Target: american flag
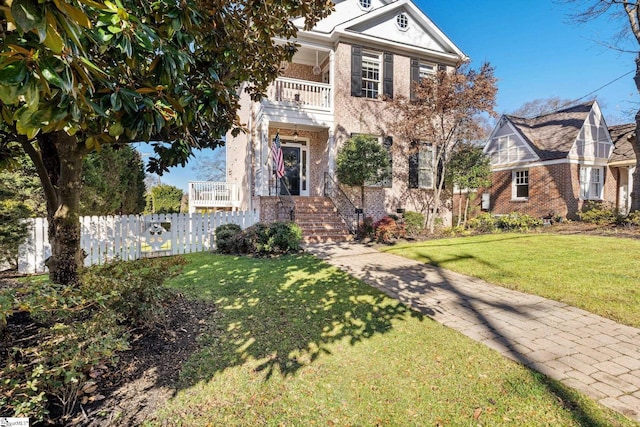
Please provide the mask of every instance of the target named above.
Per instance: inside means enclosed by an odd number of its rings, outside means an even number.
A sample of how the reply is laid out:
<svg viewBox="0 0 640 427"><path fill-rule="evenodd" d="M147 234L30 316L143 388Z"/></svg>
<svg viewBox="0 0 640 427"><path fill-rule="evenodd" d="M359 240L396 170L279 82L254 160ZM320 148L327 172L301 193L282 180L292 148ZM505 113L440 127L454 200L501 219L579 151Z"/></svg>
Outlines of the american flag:
<svg viewBox="0 0 640 427"><path fill-rule="evenodd" d="M277 133L273 141L272 154L274 162L274 167L276 175L279 179L285 175L284 163L283 160L283 155L280 142L279 134Z"/></svg>

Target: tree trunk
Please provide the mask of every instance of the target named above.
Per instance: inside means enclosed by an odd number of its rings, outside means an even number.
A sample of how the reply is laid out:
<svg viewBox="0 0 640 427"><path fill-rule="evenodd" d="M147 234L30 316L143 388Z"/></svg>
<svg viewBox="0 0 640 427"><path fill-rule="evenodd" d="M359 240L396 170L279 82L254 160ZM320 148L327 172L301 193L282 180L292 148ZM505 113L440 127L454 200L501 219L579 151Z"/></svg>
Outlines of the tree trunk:
<svg viewBox="0 0 640 427"><path fill-rule="evenodd" d="M633 175L633 180L631 196L631 203L630 210L631 212L640 210L640 111L639 109L635 116L636 126L635 137L631 141L636 159L636 166ZM635 84L638 91L640 94L640 54L639 52L635 60L636 64L636 73L634 79Z"/></svg>
<svg viewBox="0 0 640 427"><path fill-rule="evenodd" d="M467 219L468 219L469 205L469 192L467 192L467 197L466 197L464 213L463 227L466 227Z"/></svg>
<svg viewBox="0 0 640 427"><path fill-rule="evenodd" d="M83 256L80 246L81 233L79 219L79 201L82 182L82 167L83 159L87 152L83 145L75 137L62 132L39 137L40 150L42 161L46 167L51 181L57 193L54 201L47 198L49 228L48 232L52 250L51 256L46 263L49 270L50 280L55 283L75 285L79 282L78 272L83 263Z"/></svg>
<svg viewBox="0 0 640 427"><path fill-rule="evenodd" d="M459 193L459 198L458 215L457 224L458 228L461 224L462 218L462 190L460 190Z"/></svg>

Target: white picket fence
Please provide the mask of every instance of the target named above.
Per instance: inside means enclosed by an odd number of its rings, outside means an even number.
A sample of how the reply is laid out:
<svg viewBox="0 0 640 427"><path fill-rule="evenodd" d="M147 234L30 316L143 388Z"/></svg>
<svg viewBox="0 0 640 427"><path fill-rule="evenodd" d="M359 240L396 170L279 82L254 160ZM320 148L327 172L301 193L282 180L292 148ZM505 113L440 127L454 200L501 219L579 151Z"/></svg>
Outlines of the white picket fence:
<svg viewBox="0 0 640 427"><path fill-rule="evenodd" d="M80 217L81 229L81 247L86 255L84 262L85 266L101 264L114 259L131 260L152 256L185 254L210 250L214 248L214 231L219 225L233 223L245 228L259 221L259 212L237 211L231 212L184 214L167 214L116 216L90 216ZM47 272L45 261L51 254L51 247L48 238L48 221L44 218L27 219L31 226L29 236L19 250L18 272L30 274Z"/></svg>

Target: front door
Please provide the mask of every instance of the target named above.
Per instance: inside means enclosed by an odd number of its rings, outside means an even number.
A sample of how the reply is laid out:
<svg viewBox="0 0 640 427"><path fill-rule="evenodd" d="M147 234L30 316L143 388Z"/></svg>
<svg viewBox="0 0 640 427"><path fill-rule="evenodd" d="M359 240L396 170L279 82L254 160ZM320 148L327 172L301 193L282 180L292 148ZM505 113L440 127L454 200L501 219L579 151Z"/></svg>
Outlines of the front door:
<svg viewBox="0 0 640 427"><path fill-rule="evenodd" d="M285 185L289 192L293 196L309 196L308 179L308 152L306 142L301 143L282 140L282 149L285 172L283 179ZM280 195L288 194L284 188L280 188Z"/></svg>

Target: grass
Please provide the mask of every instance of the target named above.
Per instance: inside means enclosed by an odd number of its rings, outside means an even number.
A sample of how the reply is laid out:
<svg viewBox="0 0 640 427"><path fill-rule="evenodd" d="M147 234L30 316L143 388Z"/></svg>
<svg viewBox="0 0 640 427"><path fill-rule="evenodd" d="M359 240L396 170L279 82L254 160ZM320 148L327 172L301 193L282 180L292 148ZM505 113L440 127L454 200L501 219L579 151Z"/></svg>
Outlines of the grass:
<svg viewBox="0 0 640 427"><path fill-rule="evenodd" d="M361 282L310 256L300 255L266 259L224 256L204 253L186 256L190 261L182 275L172 280L170 285L188 295L216 303L215 331L201 337L203 349L191 357L182 371L180 389L166 407L162 408L146 425L303 426L317 425L342 426L463 426L488 425L639 426L622 416L604 408L558 383L502 357L495 352L411 310Z"/></svg>
<svg viewBox="0 0 640 427"><path fill-rule="evenodd" d="M627 325L640 327L640 250L640 240L597 236L540 234L517 234L506 233L429 241L391 247L382 250L479 278L509 288L563 302Z"/></svg>

